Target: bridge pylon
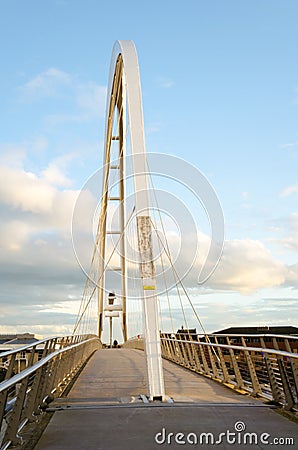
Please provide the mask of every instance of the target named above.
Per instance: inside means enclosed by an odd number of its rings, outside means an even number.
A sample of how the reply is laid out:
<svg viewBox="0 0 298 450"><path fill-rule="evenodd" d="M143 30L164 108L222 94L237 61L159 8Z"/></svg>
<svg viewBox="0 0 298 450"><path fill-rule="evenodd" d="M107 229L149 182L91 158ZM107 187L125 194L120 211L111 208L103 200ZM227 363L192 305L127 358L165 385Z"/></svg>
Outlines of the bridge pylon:
<svg viewBox="0 0 298 450"><path fill-rule="evenodd" d="M156 290L155 268L153 258L149 196L148 191L148 170L147 166L140 79L138 61L136 50L133 41L117 41L114 46L111 61L107 97L103 186L102 204L99 222L99 242L100 264L99 271L101 279L98 289L98 334L100 338L103 330L105 287L106 247L106 237L109 233L118 234L121 248L120 257L120 267L114 269L121 272L122 326L124 341L127 340L126 306L127 288L126 243L125 236L125 174L126 134L129 129L134 185L135 212L137 226L140 278L142 289L143 330L145 346L149 395L150 400L158 399L163 400L165 396L158 317L158 310ZM116 231L107 231L107 209L109 202L118 202L120 229ZM109 197L109 184L111 173L118 170L119 190L117 196ZM118 143L118 149L117 162L111 161L111 148L114 140ZM128 125L126 122L128 116Z"/></svg>

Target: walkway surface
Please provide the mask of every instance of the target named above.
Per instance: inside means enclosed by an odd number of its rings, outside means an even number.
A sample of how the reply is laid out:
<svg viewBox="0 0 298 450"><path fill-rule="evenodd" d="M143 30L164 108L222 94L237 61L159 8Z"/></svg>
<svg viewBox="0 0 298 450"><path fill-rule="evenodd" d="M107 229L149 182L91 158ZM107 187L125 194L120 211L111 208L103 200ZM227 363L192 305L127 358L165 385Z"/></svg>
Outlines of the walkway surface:
<svg viewBox="0 0 298 450"><path fill-rule="evenodd" d="M144 403L139 396L146 394L146 370L144 353L137 350L119 349L99 350L88 363L73 387L67 398L59 399L50 407L55 412L40 440L34 450L151 450L159 448L179 449L183 448L266 449L271 443L271 448L298 448L298 425L288 420L260 401L241 395L222 385L167 361L163 361L166 391L167 395L173 398L174 403Z"/></svg>

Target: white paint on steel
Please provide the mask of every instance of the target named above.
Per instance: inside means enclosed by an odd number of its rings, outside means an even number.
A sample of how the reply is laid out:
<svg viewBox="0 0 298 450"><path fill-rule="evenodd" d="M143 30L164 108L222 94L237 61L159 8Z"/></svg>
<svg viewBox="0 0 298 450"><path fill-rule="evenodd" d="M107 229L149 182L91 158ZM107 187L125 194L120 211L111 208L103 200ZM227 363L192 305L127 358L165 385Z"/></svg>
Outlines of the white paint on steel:
<svg viewBox="0 0 298 450"><path fill-rule="evenodd" d="M143 291L143 315L145 346L149 394L150 399L159 398L165 399L164 383L161 352L157 305L155 271L152 255L151 226L149 209L148 182L142 103L140 79L138 61L136 50L133 41L117 41L114 46L111 61L107 98L105 148L105 162L109 165L109 156L114 111L120 87L122 96L121 101L124 109L127 104L127 109L129 125L134 177L135 203L135 210L137 221L139 251L141 260L140 267ZM126 131L125 115L122 120L124 131ZM122 220L120 231L124 231L124 224ZM125 151L125 138L123 138L123 151ZM102 313L102 300L98 308ZM107 184L104 180L104 190ZM108 199L104 200L106 204Z"/></svg>

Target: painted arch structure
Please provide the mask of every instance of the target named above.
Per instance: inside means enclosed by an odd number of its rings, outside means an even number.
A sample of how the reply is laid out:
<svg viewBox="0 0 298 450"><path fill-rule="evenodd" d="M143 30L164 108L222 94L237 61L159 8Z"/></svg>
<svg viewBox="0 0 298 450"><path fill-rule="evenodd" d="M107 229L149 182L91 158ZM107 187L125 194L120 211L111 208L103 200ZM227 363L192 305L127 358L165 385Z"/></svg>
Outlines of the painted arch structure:
<svg viewBox="0 0 298 450"><path fill-rule="evenodd" d="M99 273L103 274L98 291L98 333L101 338L105 311L104 298L106 294L104 276L106 257L106 236L112 232L107 229L107 209L109 202L118 202L119 216L119 231L113 233L119 234L120 254L121 289L122 304L121 309L123 338L127 341L127 321L126 314L127 278L125 232L125 170L126 136L129 129L129 135L133 170L135 209L137 228L140 275L142 287L142 302L145 348L147 368L149 395L151 400L164 398L164 387L157 308L156 286L151 237L151 223L149 209L148 182L148 172L147 167L140 79L138 61L136 50L133 41L117 41L114 46L111 61L107 97L103 183L98 246L100 255L100 262ZM115 197L109 197L109 180L113 171L118 171L119 187L119 195ZM117 140L118 161L116 165L111 161L111 148ZM113 315L113 305L111 305L109 314ZM115 121L117 121L117 133L115 136Z"/></svg>

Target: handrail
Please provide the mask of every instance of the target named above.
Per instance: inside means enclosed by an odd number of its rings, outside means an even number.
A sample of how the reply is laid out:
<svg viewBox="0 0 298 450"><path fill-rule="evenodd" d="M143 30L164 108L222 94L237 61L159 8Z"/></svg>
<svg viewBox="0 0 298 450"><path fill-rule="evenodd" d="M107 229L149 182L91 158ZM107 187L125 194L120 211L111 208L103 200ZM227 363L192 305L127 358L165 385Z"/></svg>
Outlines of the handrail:
<svg viewBox="0 0 298 450"><path fill-rule="evenodd" d="M246 335L236 335L242 339L239 345L230 342L235 335L208 335L216 339L211 342L211 339L206 340L206 335L202 335L202 341L197 335L163 333L161 337L162 356L167 359L186 368L208 377L240 392L263 397L287 409L298 409L298 355L296 351L296 340L294 341L295 351L292 347L288 337L269 335L273 340L266 346L268 341L263 338L267 335L252 335L259 338L259 346L250 345ZM217 337L226 337L226 343L218 343ZM277 338L285 339L280 343ZM282 348L287 350L280 350L281 344Z"/></svg>
<svg viewBox="0 0 298 450"><path fill-rule="evenodd" d="M61 339L65 339L77 337L78 336L68 335L66 336L55 336L43 339L21 347L19 347L13 350L10 350L3 352L0 353L0 359L2 358L28 350L48 342ZM83 339L87 336L91 336L89 335L78 335L79 338Z"/></svg>
<svg viewBox="0 0 298 450"><path fill-rule="evenodd" d="M297 339L298 341L298 335L291 335L269 334L231 334L225 333L227 334L208 333L204 334L199 333L193 333L189 332L186 328L186 330L182 330L182 333L178 333L166 332L161 334L172 335L172 334L177 335L175 334L191 335L196 336L200 338L209 337L232 337L230 338L237 337L254 337L259 338L264 337L290 339Z"/></svg>
<svg viewBox="0 0 298 450"><path fill-rule="evenodd" d="M169 340L169 339L173 342L188 343L188 344L208 346L211 347L218 347L228 349L248 351L251 351L263 353L270 353L282 356L291 357L295 359L298 359L298 354L294 353L287 352L285 351L272 349L261 347L252 347L237 345L218 344L214 343L198 341L180 340L172 338L165 338L161 337L161 340Z"/></svg>
<svg viewBox="0 0 298 450"><path fill-rule="evenodd" d="M101 344L98 337L90 335L77 335L75 336L59 337L44 339L12 351L0 354L0 358L10 356L9 364L6 373L6 379L0 383L0 449L4 450L10 446L20 444L20 433L27 422L36 422L46 406L48 402L61 395L69 385L73 378L92 354ZM16 354L29 349L28 366L15 375L14 368L17 361ZM36 361L38 352L37 347L44 343L42 359Z"/></svg>
<svg viewBox="0 0 298 450"><path fill-rule="evenodd" d="M0 358L6 357L11 355L19 353L23 351L25 351L32 348L52 340L54 339L58 339L58 337L51 337L53 338L48 338L41 340L35 342L24 346L23 347L19 347L13 350L10 350L3 352L0 353Z"/></svg>
<svg viewBox="0 0 298 450"><path fill-rule="evenodd" d="M298 339L298 336L296 335L289 335L269 334L224 334L210 333L212 334L207 334L208 337L227 337L227 336L232 338L235 337L271 337L287 339ZM199 334L198 336L202 337L206 336L204 334Z"/></svg>
<svg viewBox="0 0 298 450"><path fill-rule="evenodd" d="M12 387L16 384L21 382L25 378L31 375L39 369L46 365L50 360L63 353L92 341L98 340L99 339L94 337L85 341L80 342L58 350L56 350L45 357L30 367L27 368L12 377L8 380L5 380L0 383L0 393Z"/></svg>

